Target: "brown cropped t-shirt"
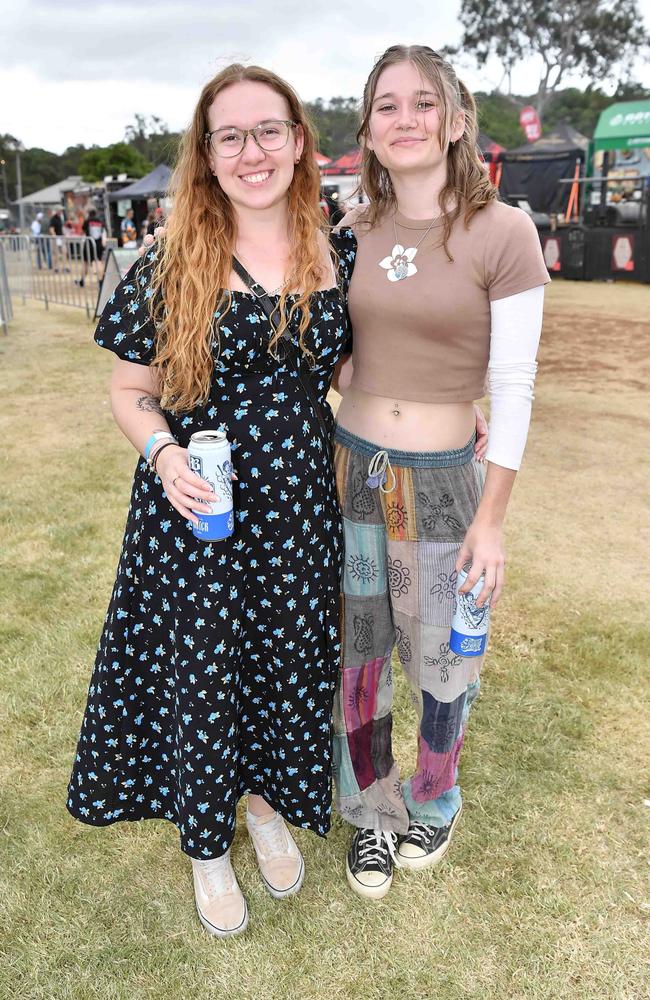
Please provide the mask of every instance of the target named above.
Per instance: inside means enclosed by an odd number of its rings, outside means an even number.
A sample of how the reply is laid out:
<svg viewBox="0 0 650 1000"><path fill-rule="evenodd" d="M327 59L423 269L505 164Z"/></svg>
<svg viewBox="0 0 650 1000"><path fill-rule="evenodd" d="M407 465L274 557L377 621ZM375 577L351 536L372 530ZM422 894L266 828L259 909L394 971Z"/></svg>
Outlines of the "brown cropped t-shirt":
<svg viewBox="0 0 650 1000"><path fill-rule="evenodd" d="M496 201L477 211L467 229L461 216L454 225L448 243L453 262L448 259L442 246L443 219L437 219L412 260L418 271L402 281L389 281L379 262L390 256L396 242L406 248L415 247L432 220L414 220L392 213L371 230L360 218L350 224L359 243L349 293L349 310L353 333L354 372L352 385L367 392L398 399L440 403L476 400L484 394L490 347L490 302L543 284L550 281L533 221L521 210Z"/></svg>

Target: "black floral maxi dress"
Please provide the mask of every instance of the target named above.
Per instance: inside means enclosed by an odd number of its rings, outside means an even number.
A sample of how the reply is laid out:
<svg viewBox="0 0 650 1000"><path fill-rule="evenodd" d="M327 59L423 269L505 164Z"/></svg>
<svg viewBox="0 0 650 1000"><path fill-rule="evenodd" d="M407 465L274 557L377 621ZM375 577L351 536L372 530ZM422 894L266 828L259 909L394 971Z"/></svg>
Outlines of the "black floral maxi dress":
<svg viewBox="0 0 650 1000"><path fill-rule="evenodd" d="M230 539L210 543L196 539L190 526L168 502L160 480L141 459L136 468L119 567L100 642L69 788L68 809L77 819L93 825L160 817L178 825L183 851L195 858L220 857L232 843L237 801L247 790L261 795L291 823L323 835L329 830L331 801L331 714L340 651L338 629L342 534L335 484L316 415L294 371L268 354L269 323L253 294L236 292L220 328L221 340L208 404L184 416L164 413L171 430L185 448L193 431L223 427L231 441L238 482L234 484L235 532ZM147 308L154 254L135 264L109 301L94 335L97 343L129 361L148 365L154 356L153 331ZM325 399L333 371L348 341L346 298L357 244L350 230L332 237L339 257L340 287L315 293L307 343L317 361L310 375L331 424L333 420Z"/></svg>

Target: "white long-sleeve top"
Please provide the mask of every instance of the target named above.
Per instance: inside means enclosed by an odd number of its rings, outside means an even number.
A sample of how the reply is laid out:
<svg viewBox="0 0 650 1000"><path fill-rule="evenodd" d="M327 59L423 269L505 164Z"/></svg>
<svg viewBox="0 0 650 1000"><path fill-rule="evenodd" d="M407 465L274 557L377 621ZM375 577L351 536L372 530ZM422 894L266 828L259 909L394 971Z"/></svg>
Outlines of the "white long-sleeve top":
<svg viewBox="0 0 650 1000"><path fill-rule="evenodd" d="M523 456L529 428L537 363L536 359L542 327L544 294L544 286L542 285L491 302L491 319L490 350L487 379L487 384L491 402L491 412L487 458L489 462L514 470L519 469Z"/></svg>

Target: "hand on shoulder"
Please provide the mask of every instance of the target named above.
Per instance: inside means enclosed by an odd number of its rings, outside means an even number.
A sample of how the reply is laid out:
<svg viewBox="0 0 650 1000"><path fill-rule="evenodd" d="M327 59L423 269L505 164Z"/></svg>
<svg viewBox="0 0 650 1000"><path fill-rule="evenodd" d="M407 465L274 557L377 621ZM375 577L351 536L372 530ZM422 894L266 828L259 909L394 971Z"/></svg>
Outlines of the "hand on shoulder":
<svg viewBox="0 0 650 1000"><path fill-rule="evenodd" d="M166 229L163 225L159 227L155 228L153 235L148 234L144 237L143 242L138 252L140 257L144 256L148 249L153 245L155 241L164 237L166 233Z"/></svg>
<svg viewBox="0 0 650 1000"><path fill-rule="evenodd" d="M352 227L361 220L367 209L368 205L365 203L363 204L355 205L347 211L345 215L337 224L333 229L333 233L337 233L344 229Z"/></svg>

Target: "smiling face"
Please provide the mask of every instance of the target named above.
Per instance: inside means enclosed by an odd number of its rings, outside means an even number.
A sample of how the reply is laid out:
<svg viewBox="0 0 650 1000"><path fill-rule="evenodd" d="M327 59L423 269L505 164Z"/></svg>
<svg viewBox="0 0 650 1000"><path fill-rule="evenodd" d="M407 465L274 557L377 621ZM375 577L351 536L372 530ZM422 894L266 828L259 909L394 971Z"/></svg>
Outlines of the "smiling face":
<svg viewBox="0 0 650 1000"><path fill-rule="evenodd" d="M387 66L378 77L371 107L366 142L381 164L392 173L413 173L435 169L447 159L447 146L441 149L441 99L432 82L424 78L416 66L408 60ZM464 114L459 111L452 124L450 140L455 141L462 135L464 127Z"/></svg>
<svg viewBox="0 0 650 1000"><path fill-rule="evenodd" d="M208 158L211 169L223 191L237 209L263 210L271 208L287 199L287 193L293 179L295 163L303 151L303 130L299 127L290 129L287 144L281 149L269 152L260 149L252 136L247 136L243 150L238 155L226 157L216 155L212 147L208 145ZM262 123L289 120L292 116L286 99L265 83L244 80L227 86L217 94L208 111L208 127L210 131L230 127L249 129Z"/></svg>

